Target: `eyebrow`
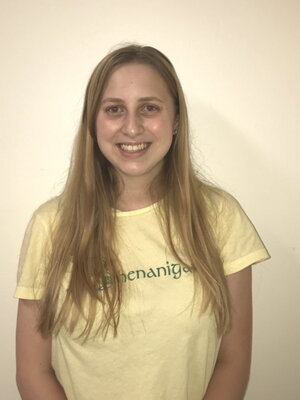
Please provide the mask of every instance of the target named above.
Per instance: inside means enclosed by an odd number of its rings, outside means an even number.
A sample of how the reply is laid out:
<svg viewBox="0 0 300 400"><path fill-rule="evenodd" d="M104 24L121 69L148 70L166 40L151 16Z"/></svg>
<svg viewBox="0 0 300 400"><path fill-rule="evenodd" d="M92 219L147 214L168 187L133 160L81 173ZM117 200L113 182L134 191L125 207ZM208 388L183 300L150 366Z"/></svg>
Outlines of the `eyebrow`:
<svg viewBox="0 0 300 400"><path fill-rule="evenodd" d="M110 103L122 103L126 102L122 99L120 98L109 97L111 98L106 98L102 100L101 104L112 102ZM163 100L162 100L157 97L153 96L148 96L150 97L143 97L138 99L139 102L150 101L157 101L163 103Z"/></svg>

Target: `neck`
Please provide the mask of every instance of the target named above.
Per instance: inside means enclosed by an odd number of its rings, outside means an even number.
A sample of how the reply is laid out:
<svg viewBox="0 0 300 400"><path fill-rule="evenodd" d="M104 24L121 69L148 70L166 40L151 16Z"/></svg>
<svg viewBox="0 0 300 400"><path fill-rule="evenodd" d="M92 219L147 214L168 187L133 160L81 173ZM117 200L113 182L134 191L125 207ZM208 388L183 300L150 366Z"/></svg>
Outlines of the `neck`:
<svg viewBox="0 0 300 400"><path fill-rule="evenodd" d="M134 180L130 180L126 182L123 182L123 186L117 201L117 208L121 211L130 211L147 207L148 206L159 200L159 190L151 190L151 184L143 182L138 182Z"/></svg>

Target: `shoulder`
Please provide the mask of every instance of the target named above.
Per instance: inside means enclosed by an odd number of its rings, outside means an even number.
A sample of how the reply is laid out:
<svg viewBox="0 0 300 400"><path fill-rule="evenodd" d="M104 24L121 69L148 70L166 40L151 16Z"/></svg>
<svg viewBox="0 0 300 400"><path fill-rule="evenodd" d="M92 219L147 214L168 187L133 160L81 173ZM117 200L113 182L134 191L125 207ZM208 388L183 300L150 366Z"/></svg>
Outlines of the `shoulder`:
<svg viewBox="0 0 300 400"><path fill-rule="evenodd" d="M238 201L230 194L224 190L217 187L212 186L205 184L202 190L208 214L213 217L218 217L222 216L225 217L229 217L241 211L241 207Z"/></svg>
<svg viewBox="0 0 300 400"><path fill-rule="evenodd" d="M60 208L60 200L61 200L59 196L57 196L40 205L35 211L34 214L35 215L40 218L46 220L55 218L59 212Z"/></svg>
<svg viewBox="0 0 300 400"><path fill-rule="evenodd" d="M204 196L206 207L207 217L212 230L214 233L218 241L222 240L234 232L237 234L241 234L245 230L253 229L253 226L245 212L236 198L227 192L219 188L206 186L204 190Z"/></svg>
<svg viewBox="0 0 300 400"><path fill-rule="evenodd" d="M262 241L253 224L237 200L230 194L225 191L218 188L206 186L203 191L204 196L207 209L207 213L214 240L224 266L225 275L236 272L248 266L269 258L269 255Z"/></svg>
<svg viewBox="0 0 300 400"><path fill-rule="evenodd" d="M60 197L56 197L49 200L38 207L34 212L31 219L31 224L34 225L42 225L47 229L53 226L55 223L60 212Z"/></svg>

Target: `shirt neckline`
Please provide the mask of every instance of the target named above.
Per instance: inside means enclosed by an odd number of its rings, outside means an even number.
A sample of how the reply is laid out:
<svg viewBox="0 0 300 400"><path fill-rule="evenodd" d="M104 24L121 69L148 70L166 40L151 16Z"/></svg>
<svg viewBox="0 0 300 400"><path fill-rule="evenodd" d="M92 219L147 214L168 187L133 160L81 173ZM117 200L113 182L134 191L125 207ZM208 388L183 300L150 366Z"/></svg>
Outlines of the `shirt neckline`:
<svg viewBox="0 0 300 400"><path fill-rule="evenodd" d="M127 211L116 210L116 216L119 217L133 216L147 213L154 210L157 206L158 202L156 202L148 206L144 207L140 209L133 210Z"/></svg>

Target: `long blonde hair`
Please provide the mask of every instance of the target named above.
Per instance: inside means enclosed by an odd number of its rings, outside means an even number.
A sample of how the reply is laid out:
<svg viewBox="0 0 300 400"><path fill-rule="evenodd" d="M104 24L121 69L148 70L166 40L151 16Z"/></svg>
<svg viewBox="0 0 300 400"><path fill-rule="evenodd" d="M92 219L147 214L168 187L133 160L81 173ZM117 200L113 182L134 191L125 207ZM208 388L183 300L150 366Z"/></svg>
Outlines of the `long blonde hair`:
<svg viewBox="0 0 300 400"><path fill-rule="evenodd" d="M105 335L110 327L116 335L122 301L122 284L120 276L122 269L117 253L115 222L116 217L114 211L118 196L118 187L115 171L101 153L97 144L95 123L102 95L106 84L113 70L119 66L128 63L139 63L148 65L157 70L164 80L174 101L178 124L177 131L170 149L165 158L163 171L164 191L159 206L159 219L168 244L174 255L193 270L196 287L201 284L203 296L202 311L210 307L215 316L218 331L221 335L228 329L230 318L230 308L229 297L221 259L217 249L208 216L207 204L213 189L198 178L193 169L190 156L188 116L183 92L175 70L168 58L155 48L147 46L129 45L110 52L96 67L87 86L82 117L76 140L67 182L59 201L58 218L52 234L52 249L49 258L44 295L40 303L41 307L40 330L45 335L58 332L68 319L68 329L73 332L80 318L84 318L85 326L81 334L85 339L89 336L94 325L98 306L102 303L103 317L97 329ZM69 267L72 262L69 286L66 296L59 308L60 285ZM184 259L174 240L175 231L185 253ZM103 284L103 290L99 291L99 282L106 283L109 276L110 286Z"/></svg>

